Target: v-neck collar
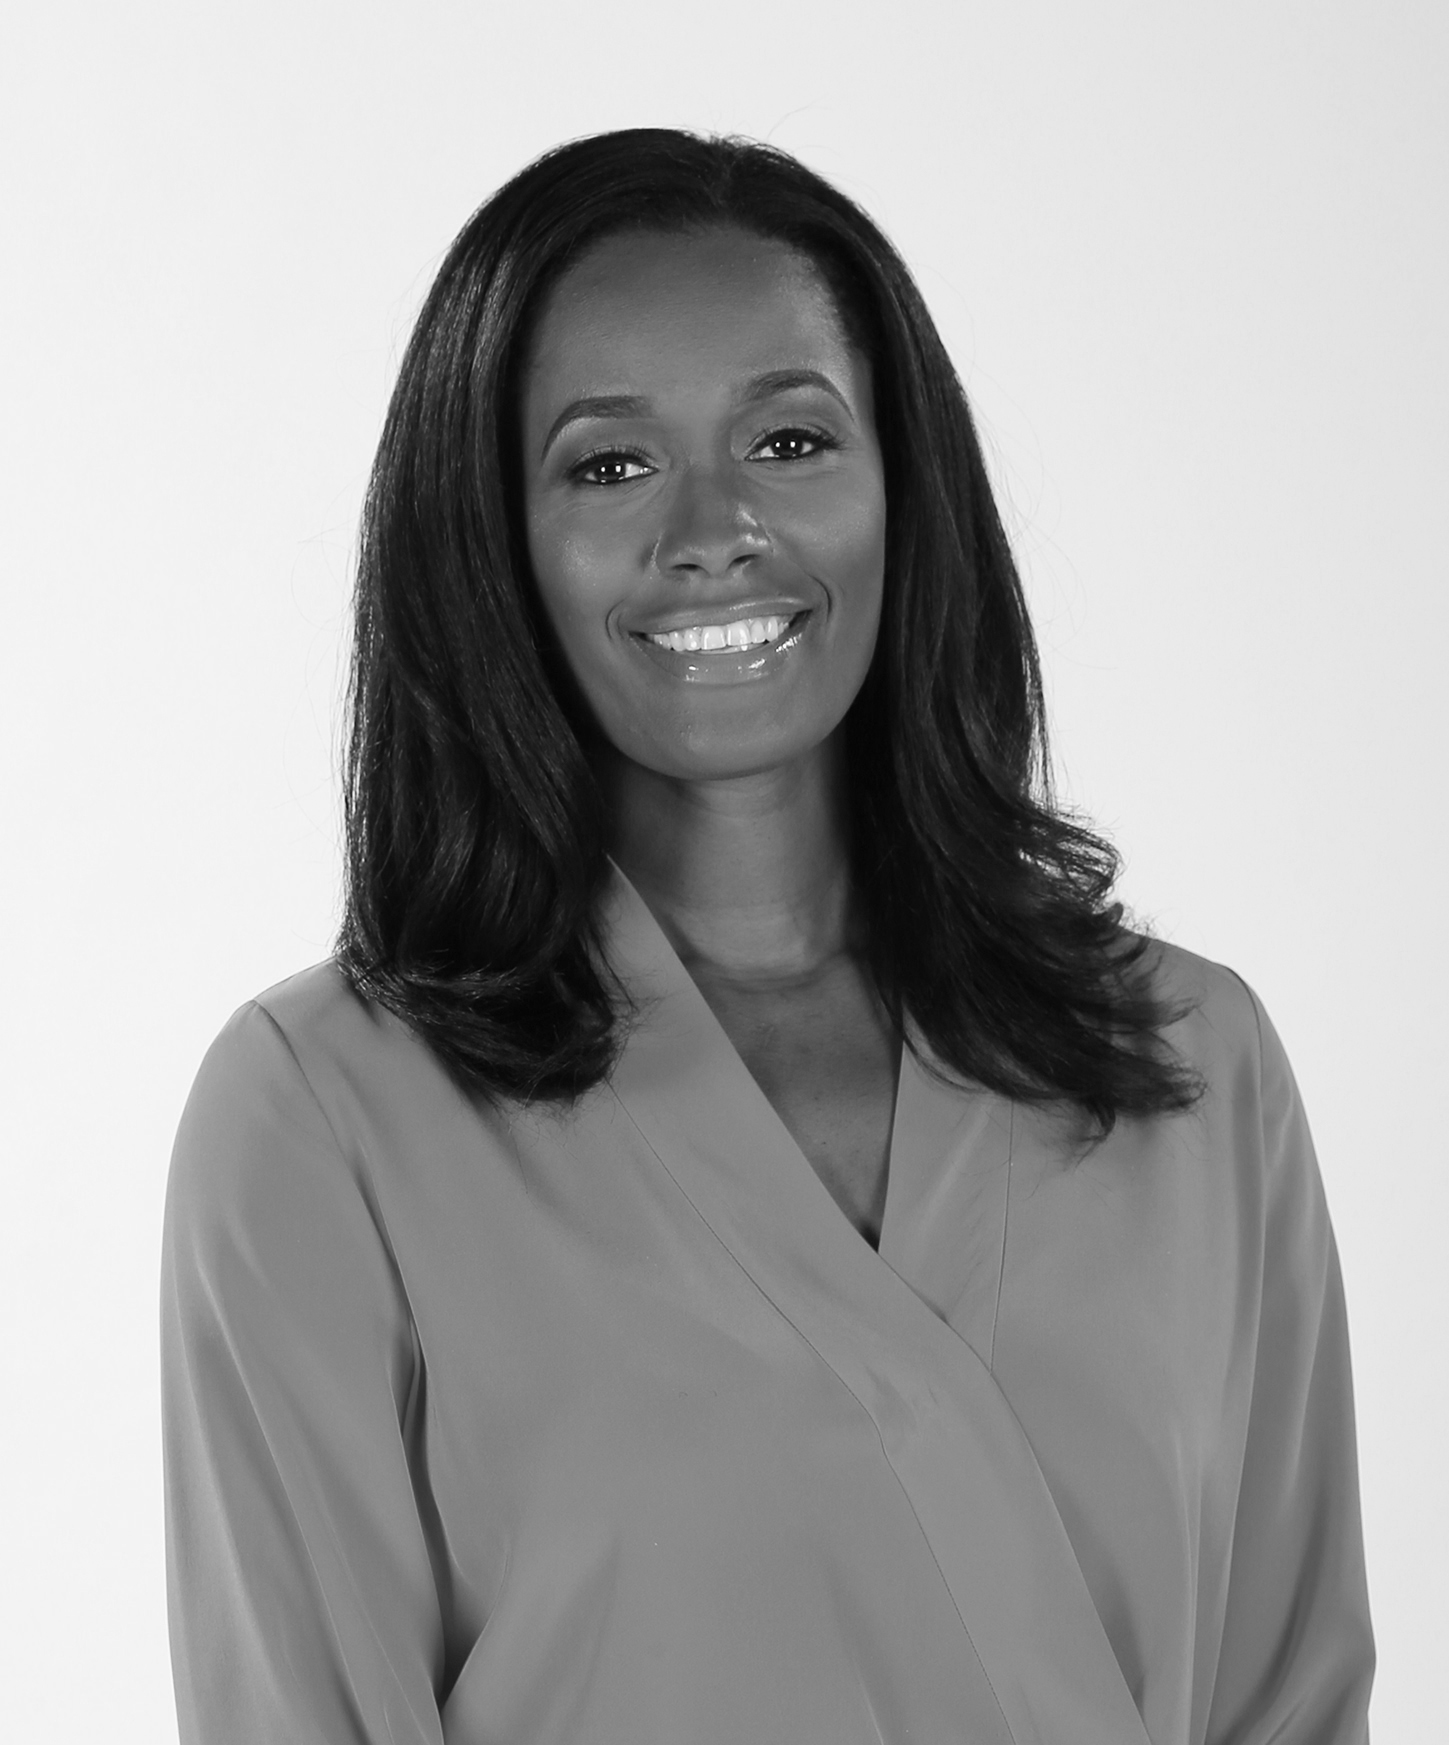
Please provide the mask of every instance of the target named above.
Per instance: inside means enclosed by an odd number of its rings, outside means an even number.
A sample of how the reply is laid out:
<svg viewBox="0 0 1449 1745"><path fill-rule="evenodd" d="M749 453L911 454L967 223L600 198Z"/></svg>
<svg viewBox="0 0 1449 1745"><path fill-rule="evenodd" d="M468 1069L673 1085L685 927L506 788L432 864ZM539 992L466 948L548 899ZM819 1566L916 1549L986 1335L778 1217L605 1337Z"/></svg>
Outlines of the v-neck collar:
<svg viewBox="0 0 1449 1745"><path fill-rule="evenodd" d="M992 1095L937 1084L905 1050L897 1096L880 1250L873 1250L842 1212L746 1067L642 898L617 867L602 914L610 959L641 1008L611 1081L613 1093L659 1162L740 1267L845 1384L876 1424L884 1451L913 1507L1014 1736L1023 1745L1148 1745L1146 1736L1031 1445L989 1370L1013 1135L1009 1105Z"/></svg>
<svg viewBox="0 0 1449 1745"><path fill-rule="evenodd" d="M616 967L625 970L636 994L646 985L668 1000L675 1024L683 1021L711 1059L714 1073L730 1082L732 1096L740 1107L748 1109L752 1125L769 1128L776 1151L792 1154L793 1173L807 1172L831 1206L869 1250L872 1246L831 1195L806 1153L752 1072L647 904L616 863L611 860L616 885L611 931ZM912 1054L903 1039L898 1045L887 1156L887 1193L878 1248L884 1245L886 1228L891 1219L891 1184L897 1173L897 1158L912 1127L908 1091L915 1079L906 1070Z"/></svg>
<svg viewBox="0 0 1449 1745"><path fill-rule="evenodd" d="M907 1013L909 1045L901 1041L888 1151L887 1186L879 1242L873 1247L852 1224L749 1069L647 904L613 861L613 885L604 911L612 958L637 999L667 1006L669 1024L694 1038L700 1063L707 1061L710 1080L726 1090L737 1123L745 1115L752 1130L768 1133L777 1167L804 1184L804 1193L845 1226L851 1238L898 1273L916 1294L990 1362L1001 1273L1012 1127L1011 1105L985 1088L942 1082L940 1062ZM931 1241L931 1233L947 1223L963 1237L952 1246Z"/></svg>

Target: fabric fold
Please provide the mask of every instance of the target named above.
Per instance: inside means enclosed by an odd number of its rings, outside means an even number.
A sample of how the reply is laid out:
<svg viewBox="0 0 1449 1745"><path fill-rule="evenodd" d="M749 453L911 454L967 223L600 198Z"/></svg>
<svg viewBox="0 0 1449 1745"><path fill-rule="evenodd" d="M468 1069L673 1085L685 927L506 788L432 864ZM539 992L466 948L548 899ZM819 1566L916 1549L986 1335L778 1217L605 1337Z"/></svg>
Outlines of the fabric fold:
<svg viewBox="0 0 1449 1745"><path fill-rule="evenodd" d="M890 1182L879 1255L846 1220L749 1073L641 898L621 875L610 908L610 939L616 965L643 1001L642 1015L613 1079L614 1092L661 1163L752 1281L843 1382L876 1425L884 1452L908 1498L1017 1745L1147 1745L1147 1736L1030 1443L978 1351L889 1265L898 1219ZM951 1119L950 1098L931 1099L931 1082L913 1066L900 1091L921 1104L921 1122L898 1100L897 1131L910 1130L923 1145L954 1136L970 1114ZM1002 1122L979 1108L970 1135L999 1150ZM973 1303L968 1324L989 1349L991 1315ZM1005 1205L1000 1156L987 1156L984 1175L996 1178ZM995 1300L989 1250L983 1301ZM738 1143L746 1105L751 1144ZM956 1301L972 1287L962 1277Z"/></svg>

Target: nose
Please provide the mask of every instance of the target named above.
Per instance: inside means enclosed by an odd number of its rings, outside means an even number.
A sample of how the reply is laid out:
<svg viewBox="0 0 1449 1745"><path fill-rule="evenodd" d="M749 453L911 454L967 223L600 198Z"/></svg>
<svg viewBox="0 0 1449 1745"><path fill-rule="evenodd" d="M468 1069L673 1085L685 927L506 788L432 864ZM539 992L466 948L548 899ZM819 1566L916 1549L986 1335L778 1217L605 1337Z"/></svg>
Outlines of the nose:
<svg viewBox="0 0 1449 1745"><path fill-rule="evenodd" d="M703 576L722 577L770 549L769 537L737 481L714 468L690 467L681 474L664 505L664 517L653 551L653 562L664 572L702 572Z"/></svg>

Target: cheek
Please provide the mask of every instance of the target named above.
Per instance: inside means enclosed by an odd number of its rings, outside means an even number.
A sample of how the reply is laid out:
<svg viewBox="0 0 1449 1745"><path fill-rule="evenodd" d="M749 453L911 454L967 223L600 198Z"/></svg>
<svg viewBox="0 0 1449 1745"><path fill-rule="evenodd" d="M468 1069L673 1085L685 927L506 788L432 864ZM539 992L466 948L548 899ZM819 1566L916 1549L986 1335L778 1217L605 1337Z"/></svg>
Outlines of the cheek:
<svg viewBox="0 0 1449 1745"><path fill-rule="evenodd" d="M584 536L577 530L544 525L530 527L528 543L531 563L543 610L560 638L567 646L587 629L597 632L617 590L617 578L622 572L622 554L613 550L608 541L601 541L596 531Z"/></svg>
<svg viewBox="0 0 1449 1745"><path fill-rule="evenodd" d="M808 503L799 529L824 553L828 551L840 566L858 572L880 562L884 539L886 506L883 480L877 467L862 464L843 471L830 482L830 488Z"/></svg>
<svg viewBox="0 0 1449 1745"><path fill-rule="evenodd" d="M833 582L850 629L873 644L881 604L886 550L886 521L884 493L868 486L849 493L831 507L833 512L818 523L812 543L820 571L828 586Z"/></svg>

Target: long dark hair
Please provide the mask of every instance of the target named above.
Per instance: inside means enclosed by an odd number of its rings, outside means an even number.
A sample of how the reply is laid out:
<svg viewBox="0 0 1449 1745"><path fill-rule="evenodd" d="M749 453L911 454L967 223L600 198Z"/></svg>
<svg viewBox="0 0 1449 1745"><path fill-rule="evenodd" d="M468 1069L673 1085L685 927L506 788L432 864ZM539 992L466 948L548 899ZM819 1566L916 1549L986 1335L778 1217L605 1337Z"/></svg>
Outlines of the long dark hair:
<svg viewBox="0 0 1449 1745"><path fill-rule="evenodd" d="M615 1059L628 1013L597 928L598 899L608 877L606 816L532 583L522 523L517 399L520 364L545 293L592 242L624 229L687 230L729 224L796 247L823 273L849 336L871 361L887 498L886 596L874 662L846 723L854 875L876 987L898 1026L907 1012L949 1070L1021 1100L1077 1104L1105 1133L1119 1116L1188 1108L1201 1087L1161 1037L1171 1017L1154 990L1146 938L1124 927L1114 850L1052 802L1040 671L1022 591L992 494L964 391L908 269L875 224L851 201L787 154L757 142L636 128L570 142L530 164L475 212L447 254L406 349L371 478L362 525L345 792L348 892L336 959L356 992L401 1016L429 1043L458 1082L487 1097L571 1099L603 1079Z"/></svg>

